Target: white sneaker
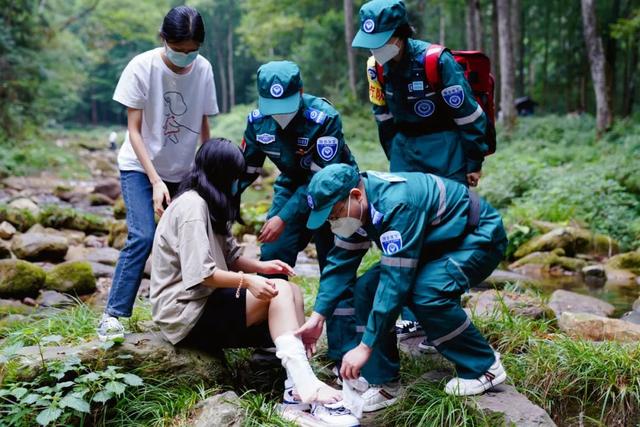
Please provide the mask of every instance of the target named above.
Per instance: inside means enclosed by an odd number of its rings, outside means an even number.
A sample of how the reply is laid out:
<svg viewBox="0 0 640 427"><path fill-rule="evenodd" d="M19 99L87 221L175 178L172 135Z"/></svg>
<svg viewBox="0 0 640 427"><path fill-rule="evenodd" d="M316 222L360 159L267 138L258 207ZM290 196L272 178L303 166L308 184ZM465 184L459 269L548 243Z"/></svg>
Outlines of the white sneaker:
<svg viewBox="0 0 640 427"><path fill-rule="evenodd" d="M329 426L350 427L360 426L359 419L352 414L350 410L345 407L342 402L331 404L314 404L311 410L311 415L317 420Z"/></svg>
<svg viewBox="0 0 640 427"><path fill-rule="evenodd" d="M331 370L332 374L336 377L335 381L337 385L342 386L342 380L337 366L334 365Z"/></svg>
<svg viewBox="0 0 640 427"><path fill-rule="evenodd" d="M120 322L118 318L103 314L101 321L97 329L98 339L103 342L108 341L112 341L116 343L122 343L124 340L124 328Z"/></svg>
<svg viewBox="0 0 640 427"><path fill-rule="evenodd" d="M475 395L480 394L506 381L507 375L500 361L500 355L496 352L496 359L494 363L489 369L488 371L476 379L471 379L453 378L445 385L445 392L451 395L462 396Z"/></svg>
<svg viewBox="0 0 640 427"><path fill-rule="evenodd" d="M293 382L287 379L285 382L285 387L283 395L283 401L282 405L291 408L301 411L308 411L311 409L311 405L307 403L303 403L300 398L295 391L294 388Z"/></svg>
<svg viewBox="0 0 640 427"><path fill-rule="evenodd" d="M371 385L361 396L364 402L363 412L373 412L387 407L392 405L396 402L401 391L400 385L389 385L375 386Z"/></svg>
<svg viewBox="0 0 640 427"><path fill-rule="evenodd" d="M425 333L420 324L416 322L401 319L396 322L395 326L396 334L398 341L402 341L412 337L422 336L426 334Z"/></svg>

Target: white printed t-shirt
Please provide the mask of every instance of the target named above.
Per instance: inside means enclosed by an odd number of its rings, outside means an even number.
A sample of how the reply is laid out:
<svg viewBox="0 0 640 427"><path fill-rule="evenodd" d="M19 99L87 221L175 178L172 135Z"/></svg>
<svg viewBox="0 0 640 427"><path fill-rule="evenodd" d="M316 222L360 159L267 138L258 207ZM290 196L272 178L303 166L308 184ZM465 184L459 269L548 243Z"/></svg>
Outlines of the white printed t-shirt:
<svg viewBox="0 0 640 427"><path fill-rule="evenodd" d="M112 99L127 107L135 109L142 109L142 138L154 166L160 177L167 182L180 182L192 168L201 131L203 115L210 116L218 113L215 84L211 64L199 54L188 73L184 74L177 74L170 70L161 57L164 48L160 47L138 55L131 60L122 73ZM134 151L127 132L125 141L118 154L118 165L120 170L145 172Z"/></svg>

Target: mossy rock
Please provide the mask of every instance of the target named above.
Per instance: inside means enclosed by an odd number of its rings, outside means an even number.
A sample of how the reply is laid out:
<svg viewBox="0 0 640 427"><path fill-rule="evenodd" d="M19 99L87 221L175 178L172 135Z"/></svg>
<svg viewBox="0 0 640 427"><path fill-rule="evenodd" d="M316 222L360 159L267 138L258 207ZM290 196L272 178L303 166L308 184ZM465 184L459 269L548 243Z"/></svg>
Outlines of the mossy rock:
<svg viewBox="0 0 640 427"><path fill-rule="evenodd" d="M118 220L122 220L126 218L126 207L124 201L122 197L121 197L116 200L114 205L113 208L114 218Z"/></svg>
<svg viewBox="0 0 640 427"><path fill-rule="evenodd" d="M238 238L245 234L258 235L267 217L267 214L271 206L270 202L260 202L250 205L243 205L241 210L243 219L245 223L244 225L235 223L231 233Z"/></svg>
<svg viewBox="0 0 640 427"><path fill-rule="evenodd" d="M593 233L588 230L576 227L569 226L555 229L545 234L533 238L521 246L515 251L514 256L516 259L524 257L535 252L547 252L559 248L563 249L568 256L573 256L577 254L590 254L604 256L608 256L619 252L619 244L608 236Z"/></svg>
<svg viewBox="0 0 640 427"><path fill-rule="evenodd" d="M89 294L96 290L96 280L90 263L83 261L73 261L59 264L46 274L45 288L61 292L80 295Z"/></svg>
<svg viewBox="0 0 640 427"><path fill-rule="evenodd" d="M128 230L127 226L126 221L114 221L111 225L109 233L108 242L109 246L119 250L123 248L126 242L128 234Z"/></svg>
<svg viewBox="0 0 640 427"><path fill-rule="evenodd" d="M640 251L635 251L617 255L609 259L606 265L611 269L622 270L626 270L630 271L636 275L640 275Z"/></svg>
<svg viewBox="0 0 640 427"><path fill-rule="evenodd" d="M578 272L587 266L587 262L583 260L559 255L556 250L555 252L536 252L529 254L513 263L508 267L512 270L529 264L540 265L543 267L543 271L548 272L554 267L559 267L566 271Z"/></svg>
<svg viewBox="0 0 640 427"><path fill-rule="evenodd" d="M28 210L24 209L18 209L12 208L6 205L0 205L0 223L6 221L13 225L18 231L24 232L34 225L37 221L35 216Z"/></svg>
<svg viewBox="0 0 640 427"><path fill-rule="evenodd" d="M13 260L0 260L0 297L5 298L15 298L32 297L38 294L39 290L44 286L46 278L46 274L44 270L38 266L25 261L12 259Z"/></svg>
<svg viewBox="0 0 640 427"><path fill-rule="evenodd" d="M42 209L39 216L39 221L43 226L58 229L63 229L63 228L82 231L88 233L109 233L109 222L103 218L90 214L81 213L69 208L64 208L54 205L49 205Z"/></svg>

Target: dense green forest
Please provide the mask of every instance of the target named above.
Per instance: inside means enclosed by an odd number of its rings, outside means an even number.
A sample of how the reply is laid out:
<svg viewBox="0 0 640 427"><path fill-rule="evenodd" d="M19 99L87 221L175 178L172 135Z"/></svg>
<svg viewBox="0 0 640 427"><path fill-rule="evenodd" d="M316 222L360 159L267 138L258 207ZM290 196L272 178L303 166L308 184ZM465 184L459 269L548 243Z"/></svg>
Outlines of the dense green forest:
<svg viewBox="0 0 640 427"><path fill-rule="evenodd" d="M111 99L119 74L133 56L159 44L157 33L164 14L175 2L168 1L128 0L4 0L0 3L2 28L0 36L0 140L14 139L37 128L69 124L124 124L123 108ZM213 63L221 111L229 111L234 105L252 103L255 98L255 71L259 64L270 59L287 58L300 63L307 92L329 97L345 114L360 108L366 101L365 52L347 49L345 41L345 23L355 29L360 1L262 0L196 0L188 3L199 9L204 16L207 34L203 54ZM595 103L583 30L580 0L511 0L509 7L515 97L529 96L539 103L539 112L595 112ZM496 1L430 0L406 0L411 20L420 38L442 43L453 49L481 49L491 57L497 81L498 106L500 102L499 44ZM597 34L604 48L608 88L614 116L627 117L637 108L640 5L637 0L596 1ZM355 55L354 67L349 67L349 50ZM352 11L352 18L345 21L344 9Z"/></svg>

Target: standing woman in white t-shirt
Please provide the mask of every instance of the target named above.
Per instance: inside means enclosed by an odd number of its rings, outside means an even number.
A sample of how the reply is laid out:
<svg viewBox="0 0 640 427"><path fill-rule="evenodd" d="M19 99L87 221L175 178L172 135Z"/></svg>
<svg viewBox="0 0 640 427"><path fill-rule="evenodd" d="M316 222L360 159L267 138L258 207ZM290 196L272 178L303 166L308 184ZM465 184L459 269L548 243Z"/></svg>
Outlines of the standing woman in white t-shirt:
<svg viewBox="0 0 640 427"><path fill-rule="evenodd" d="M130 317L147 259L150 253L156 227L154 213L161 215L178 188L178 184L192 169L198 142L209 139L208 116L219 113L211 64L197 53L206 36L202 16L193 7L179 6L170 10L165 17L160 32L163 46L140 54L131 60L123 72L114 93L113 99L127 107L128 127L127 136L118 156L123 198L127 209L128 238L118 260L108 301L104 314L97 331L100 340L124 340L124 329L118 317Z"/></svg>

